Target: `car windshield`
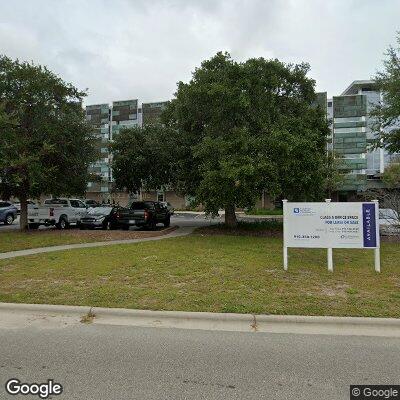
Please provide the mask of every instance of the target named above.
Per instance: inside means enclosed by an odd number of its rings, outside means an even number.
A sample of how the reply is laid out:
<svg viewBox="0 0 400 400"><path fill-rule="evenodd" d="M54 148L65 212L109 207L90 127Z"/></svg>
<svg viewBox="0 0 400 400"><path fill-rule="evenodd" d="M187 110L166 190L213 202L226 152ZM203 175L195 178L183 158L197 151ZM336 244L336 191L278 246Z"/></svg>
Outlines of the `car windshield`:
<svg viewBox="0 0 400 400"><path fill-rule="evenodd" d="M154 204L151 202L134 202L133 204L132 202L131 209L134 210L142 210L148 208L152 209L153 207L154 209Z"/></svg>
<svg viewBox="0 0 400 400"><path fill-rule="evenodd" d="M88 214L91 215L95 214L108 215L111 213L112 209L112 207L98 207L94 208L89 208L88 210Z"/></svg>
<svg viewBox="0 0 400 400"><path fill-rule="evenodd" d="M47 199L49 200L45 200L44 204L47 205L68 205L68 201L65 199Z"/></svg>
<svg viewBox="0 0 400 400"><path fill-rule="evenodd" d="M391 209L381 209L379 212L379 218L382 219L397 219L397 216L395 210Z"/></svg>

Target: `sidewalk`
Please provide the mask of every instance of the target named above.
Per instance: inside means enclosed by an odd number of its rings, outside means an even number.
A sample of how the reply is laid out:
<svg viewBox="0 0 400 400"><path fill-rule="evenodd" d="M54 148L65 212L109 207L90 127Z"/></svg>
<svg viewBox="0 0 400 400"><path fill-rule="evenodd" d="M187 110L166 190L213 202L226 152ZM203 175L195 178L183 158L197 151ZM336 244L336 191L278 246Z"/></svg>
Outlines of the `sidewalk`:
<svg viewBox="0 0 400 400"><path fill-rule="evenodd" d="M160 240L175 237L186 236L193 232L196 227L185 227L179 228L174 230L170 233L158 236L136 239L129 239L115 240L96 242L82 243L66 245L62 245L45 247L29 249L0 253L0 260L5 259L14 258L19 256L36 255L34 254L46 253L65 250L86 248L107 246L121 244L139 243L142 242Z"/></svg>
<svg viewBox="0 0 400 400"><path fill-rule="evenodd" d="M395 337L400 337L400 319L380 318L334 317L261 315L222 313L192 312L160 311L103 308L80 306L0 303L0 327L6 328L44 326L57 326L61 328L66 326L84 323L106 325L118 325L144 327L190 329L221 331L280 333L362 336Z"/></svg>

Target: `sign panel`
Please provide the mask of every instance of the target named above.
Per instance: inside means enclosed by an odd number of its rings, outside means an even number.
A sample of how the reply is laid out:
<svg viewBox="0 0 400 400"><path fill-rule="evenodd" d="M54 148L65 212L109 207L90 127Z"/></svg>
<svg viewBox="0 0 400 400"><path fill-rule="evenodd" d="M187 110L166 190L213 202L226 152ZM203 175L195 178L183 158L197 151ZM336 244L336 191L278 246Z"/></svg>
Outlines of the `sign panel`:
<svg viewBox="0 0 400 400"><path fill-rule="evenodd" d="M328 202L300 203L284 202L284 247L332 248L379 248L379 231L378 204L374 202L356 202L342 203Z"/></svg>

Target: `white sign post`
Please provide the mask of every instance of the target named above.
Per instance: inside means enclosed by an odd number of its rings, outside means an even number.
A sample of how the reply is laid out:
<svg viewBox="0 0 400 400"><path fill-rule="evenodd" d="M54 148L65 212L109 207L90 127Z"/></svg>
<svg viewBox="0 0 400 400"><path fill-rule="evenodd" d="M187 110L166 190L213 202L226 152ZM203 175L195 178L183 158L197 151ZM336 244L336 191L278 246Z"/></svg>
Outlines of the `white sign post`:
<svg viewBox="0 0 400 400"><path fill-rule="evenodd" d="M332 203L329 198L324 202L305 203L301 202L289 202L283 199L283 227L284 231L283 252L283 262L284 270L288 269L288 247L311 248L327 248L327 258L328 270L333 272L333 248L357 248L374 249L375 257L375 271L380 273L380 248L379 225L379 205L377 200L370 202L364 202Z"/></svg>

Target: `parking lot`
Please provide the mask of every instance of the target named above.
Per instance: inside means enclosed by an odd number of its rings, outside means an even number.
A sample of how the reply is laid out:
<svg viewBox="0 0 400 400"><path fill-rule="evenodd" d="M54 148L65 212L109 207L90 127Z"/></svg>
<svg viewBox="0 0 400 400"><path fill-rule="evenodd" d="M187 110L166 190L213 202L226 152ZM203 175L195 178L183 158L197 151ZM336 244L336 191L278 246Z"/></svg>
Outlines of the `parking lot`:
<svg viewBox="0 0 400 400"><path fill-rule="evenodd" d="M178 225L184 227L199 227L217 223L223 222L223 218L221 216L213 218L206 217L204 213L182 213L176 212L171 218L171 226ZM0 232L11 231L19 229L19 215L12 225L8 225L0 224ZM52 230L57 229L53 226L46 227L40 225L39 230ZM141 230L141 228L135 227L131 227L130 230ZM76 229L74 226L72 229Z"/></svg>

